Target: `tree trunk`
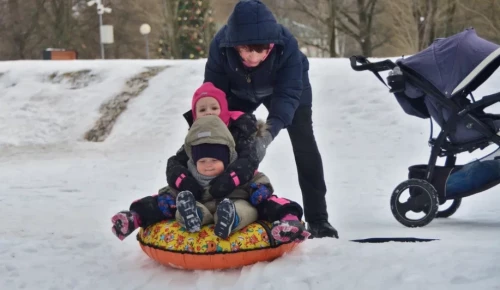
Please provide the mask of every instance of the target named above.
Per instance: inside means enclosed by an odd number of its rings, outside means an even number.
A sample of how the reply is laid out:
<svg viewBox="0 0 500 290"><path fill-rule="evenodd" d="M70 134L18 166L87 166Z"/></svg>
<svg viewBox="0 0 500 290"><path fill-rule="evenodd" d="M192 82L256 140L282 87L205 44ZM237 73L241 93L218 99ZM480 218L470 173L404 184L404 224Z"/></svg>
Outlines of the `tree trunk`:
<svg viewBox="0 0 500 290"><path fill-rule="evenodd" d="M72 12L72 5L66 0L52 0L51 2L52 6L51 11L53 15L51 20L53 29L51 34L54 38L52 43L57 47L62 48L66 48L70 47L73 37L71 34L74 25L74 21L71 14Z"/></svg>
<svg viewBox="0 0 500 290"><path fill-rule="evenodd" d="M435 30L437 10L437 0L425 0L425 2L417 0L413 0L413 15L415 20L417 24L418 46L419 51L424 49L434 40L435 34Z"/></svg>
<svg viewBox="0 0 500 290"><path fill-rule="evenodd" d="M178 37L179 27L177 27L177 15L179 0L164 0L164 31L166 36L166 40L170 48L171 55L174 59L178 59L182 57L181 52L179 45Z"/></svg>
<svg viewBox="0 0 500 290"><path fill-rule="evenodd" d="M457 0L448 0L447 3L445 19L445 37L451 36L454 32L453 27L454 17L457 5Z"/></svg>
<svg viewBox="0 0 500 290"><path fill-rule="evenodd" d="M429 21L428 21L426 26L427 34L427 42L424 47L426 47L431 44L434 40L435 39L436 25L436 18L438 7L438 5L437 0L429 0L428 3L430 5L429 10Z"/></svg>
<svg viewBox="0 0 500 290"><path fill-rule="evenodd" d="M424 45L423 44L424 37L425 31L425 24L427 12L425 9L428 6L421 4L423 3L419 0L413 0L412 3L413 10L413 15L415 22L417 26L417 47L418 51L420 51Z"/></svg>
<svg viewBox="0 0 500 290"><path fill-rule="evenodd" d="M24 55L25 46L25 42L23 37L22 28L22 20L21 18L18 0L8 0L8 8L10 16L11 32L11 37L13 41L14 45L14 56L13 54L14 59L25 59L25 53Z"/></svg>
<svg viewBox="0 0 500 290"><path fill-rule="evenodd" d="M359 37L358 42L360 45L363 55L367 57L371 57L373 52L372 33L371 33L373 25L372 21L377 0L368 0L368 4L365 0L357 0L359 33Z"/></svg>
<svg viewBox="0 0 500 290"><path fill-rule="evenodd" d="M337 1L335 0L330 0L328 1L329 7L329 20L330 24L328 28L329 30L330 37L329 38L329 49L330 57L338 57L337 48L337 34L336 36L337 30L336 26L337 10Z"/></svg>

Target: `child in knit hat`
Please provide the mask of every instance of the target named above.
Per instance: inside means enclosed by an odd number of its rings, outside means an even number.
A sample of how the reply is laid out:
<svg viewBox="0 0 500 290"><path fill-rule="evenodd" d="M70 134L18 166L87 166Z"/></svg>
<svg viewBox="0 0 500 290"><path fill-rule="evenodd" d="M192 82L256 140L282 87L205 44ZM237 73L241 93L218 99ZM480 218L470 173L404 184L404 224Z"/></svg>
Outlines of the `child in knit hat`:
<svg viewBox="0 0 500 290"><path fill-rule="evenodd" d="M215 223L214 232L219 237L225 239L233 232L238 230L257 220L258 214L257 209L248 202L252 190L243 186L234 190L227 195L214 197L210 192L210 182L225 172L226 167L237 159L234 140L226 125L217 115L198 118L193 124L186 137L184 147L189 158L188 163L188 170L194 178L204 189L201 195L195 196L191 191L182 191L176 194L176 190L170 190L171 194L176 196L176 202L177 207L176 218L189 232L198 232L203 225ZM263 175L255 175L252 181L258 183L267 181Z"/></svg>

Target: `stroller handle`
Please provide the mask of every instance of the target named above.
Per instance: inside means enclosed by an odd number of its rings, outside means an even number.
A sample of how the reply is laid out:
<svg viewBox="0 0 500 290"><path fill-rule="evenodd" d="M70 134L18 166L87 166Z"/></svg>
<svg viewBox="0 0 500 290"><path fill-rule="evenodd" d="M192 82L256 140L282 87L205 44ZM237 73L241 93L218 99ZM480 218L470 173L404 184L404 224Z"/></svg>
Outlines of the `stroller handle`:
<svg viewBox="0 0 500 290"><path fill-rule="evenodd" d="M370 62L363 56L359 55L354 55L350 57L350 61L352 69L356 71L363 71L368 69L366 65ZM362 64L363 65L357 65L358 62Z"/></svg>
<svg viewBox="0 0 500 290"><path fill-rule="evenodd" d="M354 55L350 57L350 61L352 69L356 71L362 71L369 70L373 72L378 72L382 71L391 70L397 65L389 59L383 61L372 63L365 57L361 55ZM357 65L358 61L362 65Z"/></svg>

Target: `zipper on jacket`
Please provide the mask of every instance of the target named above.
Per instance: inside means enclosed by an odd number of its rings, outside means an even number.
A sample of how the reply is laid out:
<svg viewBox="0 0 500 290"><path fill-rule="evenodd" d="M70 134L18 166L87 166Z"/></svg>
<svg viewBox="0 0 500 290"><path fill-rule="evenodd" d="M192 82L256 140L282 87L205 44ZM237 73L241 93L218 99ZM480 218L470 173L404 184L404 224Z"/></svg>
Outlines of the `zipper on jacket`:
<svg viewBox="0 0 500 290"><path fill-rule="evenodd" d="M248 84L251 83L251 78L250 73L246 72L238 72L241 71L237 68L235 68L235 71L242 76L245 77L246 80Z"/></svg>
<svg viewBox="0 0 500 290"><path fill-rule="evenodd" d="M246 72L245 76L247 80L247 85L248 83L249 87L253 93L254 99L255 100L257 100L257 95L255 89L255 83L252 82L252 75L254 75L255 71L251 72Z"/></svg>

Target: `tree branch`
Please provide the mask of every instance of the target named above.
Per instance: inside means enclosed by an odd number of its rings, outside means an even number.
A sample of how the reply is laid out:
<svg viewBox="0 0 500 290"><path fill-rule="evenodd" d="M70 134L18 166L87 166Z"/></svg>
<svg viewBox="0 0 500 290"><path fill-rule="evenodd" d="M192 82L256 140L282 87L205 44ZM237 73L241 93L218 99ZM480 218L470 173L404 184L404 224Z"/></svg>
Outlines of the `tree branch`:
<svg viewBox="0 0 500 290"><path fill-rule="evenodd" d="M339 21L338 24L338 29L351 37L355 39L359 39L360 37L360 35L355 33L353 30L348 27L341 21Z"/></svg>
<svg viewBox="0 0 500 290"><path fill-rule="evenodd" d="M387 44L387 43L392 37L392 35L388 33L386 33L383 38L379 41L372 45L372 49L375 50L378 48L382 47L383 45Z"/></svg>
<svg viewBox="0 0 500 290"><path fill-rule="evenodd" d="M329 50L329 48L328 47L324 47L324 46L313 43L306 40L302 40L303 44L305 45L314 47L320 49L324 52L328 52Z"/></svg>
<svg viewBox="0 0 500 290"><path fill-rule="evenodd" d="M485 15L481 13L480 12L470 8L465 5L459 0L457 2L460 7L467 11L475 14L483 19L489 26L491 28L494 30L496 35L500 34L500 29L496 27L490 19Z"/></svg>
<svg viewBox="0 0 500 290"><path fill-rule="evenodd" d="M322 18L323 17L318 17L318 13L319 12L310 10L310 8L304 4L302 0L294 0L294 2L300 6L300 7L299 11L303 12L314 19L315 19L319 20L322 24L328 26L328 24L327 20Z"/></svg>
<svg viewBox="0 0 500 290"><path fill-rule="evenodd" d="M374 16L375 15L374 12L377 2L377 0L370 0L367 5L368 9L369 9L368 18L368 23L367 27L371 28L369 32L371 32L372 25Z"/></svg>
<svg viewBox="0 0 500 290"><path fill-rule="evenodd" d="M357 28L355 29L359 29L359 23L344 10L342 9L341 8L340 13L348 20L348 24L349 23L355 27ZM340 17L339 20L341 20Z"/></svg>

